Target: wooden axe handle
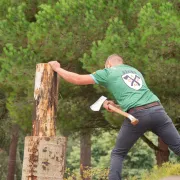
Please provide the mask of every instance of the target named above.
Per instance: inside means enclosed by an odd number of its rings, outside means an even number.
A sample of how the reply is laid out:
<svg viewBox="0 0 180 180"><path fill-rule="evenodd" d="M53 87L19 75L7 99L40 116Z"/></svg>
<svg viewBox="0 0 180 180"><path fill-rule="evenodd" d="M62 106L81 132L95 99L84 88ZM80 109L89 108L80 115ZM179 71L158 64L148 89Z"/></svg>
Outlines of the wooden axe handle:
<svg viewBox="0 0 180 180"><path fill-rule="evenodd" d="M114 106L110 104L108 105L109 109L110 109L115 112L120 114L130 119L131 123L131 124L136 125L139 121L139 120L135 118L135 117L130 114L129 114Z"/></svg>

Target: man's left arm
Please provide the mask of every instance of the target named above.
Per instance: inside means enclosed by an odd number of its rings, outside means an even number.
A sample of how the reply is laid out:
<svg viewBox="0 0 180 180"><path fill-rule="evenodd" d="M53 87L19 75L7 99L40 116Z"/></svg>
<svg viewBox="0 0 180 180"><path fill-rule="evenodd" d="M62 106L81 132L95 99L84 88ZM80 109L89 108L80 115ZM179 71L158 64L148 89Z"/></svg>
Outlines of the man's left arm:
<svg viewBox="0 0 180 180"><path fill-rule="evenodd" d="M91 74L87 75L89 74L85 75L82 75L75 73L65 70L59 66L61 65L56 61L53 61L49 62L49 63L54 71L55 71L64 79L68 82L78 85L82 85L95 84L95 83L94 79L89 75Z"/></svg>

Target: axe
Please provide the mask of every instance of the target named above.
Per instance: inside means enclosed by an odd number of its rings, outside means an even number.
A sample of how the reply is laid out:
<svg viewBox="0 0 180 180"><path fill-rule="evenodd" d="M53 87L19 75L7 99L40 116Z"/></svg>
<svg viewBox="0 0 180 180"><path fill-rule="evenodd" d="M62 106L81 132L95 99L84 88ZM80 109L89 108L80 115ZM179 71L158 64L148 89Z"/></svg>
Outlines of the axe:
<svg viewBox="0 0 180 180"><path fill-rule="evenodd" d="M135 118L135 117L130 114L129 114L114 106L110 104L108 106L110 110L111 110L126 117L130 119L131 123L131 124L136 125L139 121L139 120ZM102 105L107 99L105 96L101 96L94 104L90 106L91 110L95 111L99 111Z"/></svg>

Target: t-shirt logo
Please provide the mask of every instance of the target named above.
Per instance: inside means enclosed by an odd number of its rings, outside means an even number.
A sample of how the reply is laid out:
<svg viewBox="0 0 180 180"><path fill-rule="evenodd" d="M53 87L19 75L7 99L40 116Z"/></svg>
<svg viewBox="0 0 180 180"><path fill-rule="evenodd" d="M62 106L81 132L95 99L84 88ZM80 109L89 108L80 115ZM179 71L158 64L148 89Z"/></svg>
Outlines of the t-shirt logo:
<svg viewBox="0 0 180 180"><path fill-rule="evenodd" d="M131 73L127 73L123 75L122 78L127 85L131 88L136 89L134 90L139 90L142 86L142 80L137 74Z"/></svg>

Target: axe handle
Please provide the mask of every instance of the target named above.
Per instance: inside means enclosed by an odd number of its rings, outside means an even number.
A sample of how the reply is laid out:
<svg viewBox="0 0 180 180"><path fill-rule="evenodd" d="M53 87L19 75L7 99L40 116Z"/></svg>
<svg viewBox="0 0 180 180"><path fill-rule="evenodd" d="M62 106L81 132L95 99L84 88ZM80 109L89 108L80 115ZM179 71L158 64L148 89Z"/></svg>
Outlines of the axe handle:
<svg viewBox="0 0 180 180"><path fill-rule="evenodd" d="M115 112L124 116L130 119L131 123L131 124L136 125L139 121L139 120L135 118L135 117L130 114L125 112L118 108L110 104L108 105L109 109L110 109Z"/></svg>

